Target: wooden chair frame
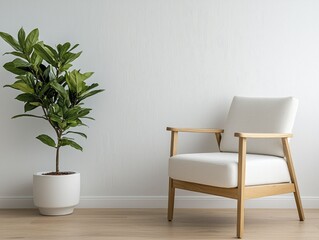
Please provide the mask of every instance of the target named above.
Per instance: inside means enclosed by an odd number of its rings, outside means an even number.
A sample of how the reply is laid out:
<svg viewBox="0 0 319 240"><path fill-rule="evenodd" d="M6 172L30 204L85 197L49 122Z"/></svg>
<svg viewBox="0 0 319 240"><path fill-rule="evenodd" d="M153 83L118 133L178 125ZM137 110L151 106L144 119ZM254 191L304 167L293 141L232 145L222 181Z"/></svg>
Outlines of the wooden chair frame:
<svg viewBox="0 0 319 240"><path fill-rule="evenodd" d="M168 210L168 214L167 217L170 222L173 218L175 193L175 188L198 192L231 198L237 200L237 237L242 239L244 231L244 204L245 200L255 198L280 194L290 193L294 193L294 196L300 221L304 221L305 218L299 192L296 175L295 173L289 146L288 139L292 137L292 134L280 133L235 133L234 136L239 138L238 165L238 187L234 188L223 188L189 182L169 178ZM287 162L289 172L291 181L290 183L270 184L263 185L245 186L246 154L247 138L280 138L282 142L284 155ZM183 128L174 128L168 127L167 130L171 132L171 137L170 156L174 156L177 152L178 132L203 133L211 133L215 134L219 149L220 147L222 129L205 129Z"/></svg>

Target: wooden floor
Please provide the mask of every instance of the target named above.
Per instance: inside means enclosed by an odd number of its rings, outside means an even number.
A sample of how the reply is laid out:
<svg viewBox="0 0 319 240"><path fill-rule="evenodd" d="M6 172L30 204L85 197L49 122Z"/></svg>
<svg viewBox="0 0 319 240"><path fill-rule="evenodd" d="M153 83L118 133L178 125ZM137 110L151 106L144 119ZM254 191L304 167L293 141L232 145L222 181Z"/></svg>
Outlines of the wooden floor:
<svg viewBox="0 0 319 240"><path fill-rule="evenodd" d="M236 234L235 209L176 209L174 221L169 223L166 219L166 209L78 209L71 215L60 217L52 217L40 216L37 211L28 209L30 210L0 210L0 239L17 239L48 240L58 239L60 240L113 239L117 240L126 239L234 239ZM319 240L319 209L313 210L309 209L305 210L306 222L301 222L298 220L297 211L293 209L289 210L261 209L247 209L245 219L245 234L244 239L260 239L275 240L294 239Z"/></svg>

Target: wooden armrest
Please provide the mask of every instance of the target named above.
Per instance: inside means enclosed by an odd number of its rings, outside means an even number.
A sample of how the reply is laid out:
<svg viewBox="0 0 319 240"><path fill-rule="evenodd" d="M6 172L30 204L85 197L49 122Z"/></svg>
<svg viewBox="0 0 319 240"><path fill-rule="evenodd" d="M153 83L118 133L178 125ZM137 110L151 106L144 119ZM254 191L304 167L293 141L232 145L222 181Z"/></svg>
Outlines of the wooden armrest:
<svg viewBox="0 0 319 240"><path fill-rule="evenodd" d="M237 132L233 135L236 137L245 138L290 138L294 135L290 133L247 133Z"/></svg>
<svg viewBox="0 0 319 240"><path fill-rule="evenodd" d="M176 132L185 132L202 133L222 133L225 131L222 129L211 129L195 128L181 128L167 127L167 131Z"/></svg>
<svg viewBox="0 0 319 240"><path fill-rule="evenodd" d="M225 131L221 129L211 129L193 128L179 128L167 127L166 131L171 131L171 139L170 156L172 156L176 155L177 152L178 132L183 132L202 133L214 133L218 144L219 149L220 147L221 137L221 133L223 133Z"/></svg>

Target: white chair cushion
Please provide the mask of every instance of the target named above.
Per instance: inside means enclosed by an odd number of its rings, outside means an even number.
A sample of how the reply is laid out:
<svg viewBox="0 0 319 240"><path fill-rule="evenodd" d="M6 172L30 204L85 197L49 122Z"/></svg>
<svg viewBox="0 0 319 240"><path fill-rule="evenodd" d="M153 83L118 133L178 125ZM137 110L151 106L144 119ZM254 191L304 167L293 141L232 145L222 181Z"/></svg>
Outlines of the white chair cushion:
<svg viewBox="0 0 319 240"><path fill-rule="evenodd" d="M183 154L175 155L169 159L169 177L174 179L219 187L232 188L237 187L238 165L238 153L223 153L217 152L215 153L203 153ZM270 184L275 183L290 182L290 178L286 161L280 157L263 155L247 154L246 159L246 185Z"/></svg>
<svg viewBox="0 0 319 240"><path fill-rule="evenodd" d="M235 132L262 133L291 133L298 105L298 100L292 97L280 98L260 98L238 97L234 97L230 108L224 129L224 133L222 137L221 146L221 151L226 152L238 152L238 138L233 136ZM249 153L266 154L278 156L283 156L282 144L280 139L248 139L247 152Z"/></svg>

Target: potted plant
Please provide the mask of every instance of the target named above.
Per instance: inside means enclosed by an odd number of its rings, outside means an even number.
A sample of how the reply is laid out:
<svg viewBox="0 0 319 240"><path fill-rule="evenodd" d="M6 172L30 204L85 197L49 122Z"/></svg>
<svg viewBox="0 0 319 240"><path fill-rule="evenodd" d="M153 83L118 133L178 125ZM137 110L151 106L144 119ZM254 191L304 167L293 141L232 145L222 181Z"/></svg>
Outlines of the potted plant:
<svg viewBox="0 0 319 240"><path fill-rule="evenodd" d="M36 173L33 177L33 184L34 204L38 207L41 214L46 215L60 215L71 214L75 206L79 203L80 191L80 173L69 171L65 172L61 172L59 167L60 155L60 148L64 146L69 146L82 151L82 147L74 141L73 137L77 135L82 137L87 138L85 134L79 131L72 131L71 129L86 125L81 121L84 119L94 119L89 116L91 109L84 107L83 100L103 91L102 89L96 89L99 85L95 83L89 85L86 80L94 73L88 72L83 73L75 69L71 70L72 62L80 56L81 52L72 52L79 44L73 46L68 42L52 47L39 40L39 29L34 29L28 34L21 28L16 39L7 33L0 32L0 37L10 45L15 51L4 53L10 54L16 57L13 61L6 63L3 67L10 72L16 75L16 82L3 86L12 88L21 92L15 99L24 103L24 113L17 115L11 118L30 117L47 121L56 134L55 139L43 133L35 138L56 150L55 160L56 162L56 171ZM31 114L31 111L36 112Z"/></svg>

